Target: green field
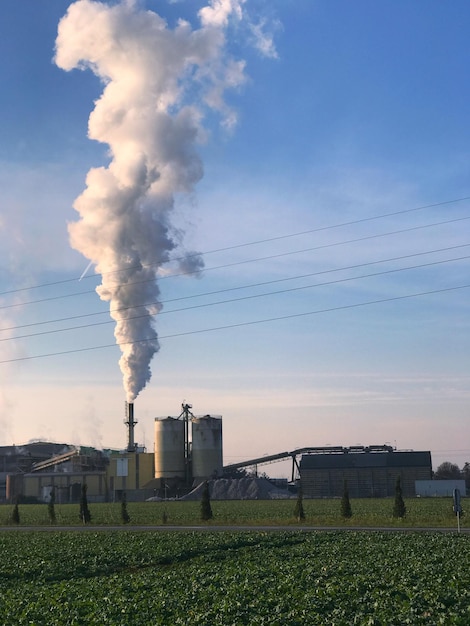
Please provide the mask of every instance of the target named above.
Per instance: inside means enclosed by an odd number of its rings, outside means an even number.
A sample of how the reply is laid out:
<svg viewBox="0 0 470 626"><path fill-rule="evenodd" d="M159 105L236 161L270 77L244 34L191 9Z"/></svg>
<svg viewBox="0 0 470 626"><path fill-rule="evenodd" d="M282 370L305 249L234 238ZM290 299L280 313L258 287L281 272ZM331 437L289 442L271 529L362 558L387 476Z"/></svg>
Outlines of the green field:
<svg viewBox="0 0 470 626"><path fill-rule="evenodd" d="M469 626L470 620L470 537L461 533L335 532L214 532L96 531L31 532L14 530L0 533L0 594L1 600L0 625L157 625L252 626L377 625L430 624Z"/></svg>
<svg viewBox="0 0 470 626"><path fill-rule="evenodd" d="M341 525L377 527L381 526L442 527L456 527L456 520L452 510L452 498L415 498L406 500L407 514L404 520L392 518L393 499L352 499L353 518L345 522L340 516L340 500L303 500L306 517L304 524L314 526L334 526ZM243 501L215 501L211 502L214 518L211 523L218 525L234 524L247 525L274 525L297 524L294 515L295 500L247 500ZM165 513L168 525L192 525L200 523L200 502L191 502L168 501L162 502L128 503L127 507L133 525L162 525ZM121 523L121 510L120 503L107 503L99 504L89 503L93 524L108 524L113 525ZM48 525L49 521L47 504L41 505L19 505L20 521L21 525ZM56 521L58 525L79 525L79 505L55 505ZM13 507L9 505L1 505L0 510L0 525L9 525ZM462 517L462 525L465 526L466 517Z"/></svg>

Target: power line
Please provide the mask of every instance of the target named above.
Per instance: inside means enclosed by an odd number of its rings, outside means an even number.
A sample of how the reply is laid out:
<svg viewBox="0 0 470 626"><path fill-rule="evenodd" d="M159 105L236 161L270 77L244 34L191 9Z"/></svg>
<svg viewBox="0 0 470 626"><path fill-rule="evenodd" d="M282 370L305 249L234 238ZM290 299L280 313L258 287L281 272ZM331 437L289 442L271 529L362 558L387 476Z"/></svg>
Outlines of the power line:
<svg viewBox="0 0 470 626"><path fill-rule="evenodd" d="M276 236L269 238L248 242L211 250L191 255L173 258L170 262L180 261L189 258L232 250L244 247L262 244L305 235L358 224L415 212L419 211L458 203L470 200L470 195L458 198L401 210L339 223L298 232ZM29 286L0 292L0 296L12 294L25 291L75 282L81 278L77 276L72 278ZM160 263L155 264L132 266L102 273L101 276L148 267L152 267ZM97 275L88 275L81 279L86 280L97 277Z"/></svg>
<svg viewBox="0 0 470 626"><path fill-rule="evenodd" d="M109 313L115 313L148 306L163 305L173 302L203 297L245 289L270 285L293 280L297 280L317 276L370 266L393 261L403 260L426 255L438 253L469 247L470 244L462 244L404 255L357 264L335 268L299 275L244 285L205 292L188 296L183 296L166 300L149 302L125 307L121 307L109 310ZM0 332L15 330L37 326L81 319L94 316L108 314L108 311L94 312L60 318L1 328ZM446 261L461 260L468 257L461 257L456 259L450 259Z"/></svg>
<svg viewBox="0 0 470 626"><path fill-rule="evenodd" d="M283 235L232 246L224 248L212 250L203 254L207 254L230 250L251 245L256 245L284 239L291 237L300 236L337 228L359 224L376 220L405 214L455 203L463 201L470 200L470 196L460 198L422 206L383 214L340 223L299 232L291 234Z"/></svg>
<svg viewBox="0 0 470 626"><path fill-rule="evenodd" d="M249 295L221 301L194 305L178 309L172 309L168 311L161 311L158 315L168 314L226 304L230 304L238 302L270 296L294 292L317 287L325 286L358 280L365 278L370 278L415 269L419 269L451 262L470 259L470 255L451 259L441 260L407 267L391 269L359 276L348 277L340 279L318 283L311 285L304 285L267 293ZM113 323L121 321L127 321L153 317L149 312L139 315L135 315L115 320L114 319L65 328L60 329L56 329L12 337L0 338L0 342L9 341L53 334L75 330L79 330ZM143 308L135 306L131 308Z"/></svg>
<svg viewBox="0 0 470 626"><path fill-rule="evenodd" d="M159 281L184 275L188 275L199 274L241 265L284 257L345 245L352 243L356 243L389 236L406 233L442 225L469 220L470 215L450 220L423 225L361 237L343 241L330 243L303 249L240 261L195 271L158 277ZM19 307L53 301L95 293L95 290L89 290L58 296L53 296L36 300L24 302L19 302L0 306L0 310ZM142 281L135 281L128 283L117 283L111 286L116 286L125 287L152 282L156 279L153 278Z"/></svg>
<svg viewBox="0 0 470 626"><path fill-rule="evenodd" d="M463 285L427 291L358 303L334 307L313 311L244 322L215 327L165 335L160 336L156 335L145 339L114 344L107 344L38 355L19 357L11 359L1 360L0 364L3 364L70 354L108 348L125 345L131 345L139 343L146 343L151 341L174 338L191 335L250 326L284 320L309 316L318 314L335 312L379 304L447 292L469 288L470 284Z"/></svg>

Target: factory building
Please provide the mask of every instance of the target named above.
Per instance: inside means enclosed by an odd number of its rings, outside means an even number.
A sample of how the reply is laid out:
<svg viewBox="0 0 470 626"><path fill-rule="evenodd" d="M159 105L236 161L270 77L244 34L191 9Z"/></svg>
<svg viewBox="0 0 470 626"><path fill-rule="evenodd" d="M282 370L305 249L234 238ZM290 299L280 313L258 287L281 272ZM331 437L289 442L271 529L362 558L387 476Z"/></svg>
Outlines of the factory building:
<svg viewBox="0 0 470 626"><path fill-rule="evenodd" d="M350 497L389 497L394 495L397 477L400 477L404 497L416 496L415 481L430 481L432 477L431 452L398 451L387 445L355 446L306 447L223 466L222 416L194 415L190 404L182 404L182 412L177 416L157 417L154 421L154 452L148 452L134 441L135 418L133 404L126 404L125 423L128 430L127 448L123 450L104 450L43 442L0 448L0 502L17 500L48 502L53 489L57 503L79 502L83 483L87 485L87 496L91 502L119 501L124 493L129 501L140 501L156 497L165 498L182 496L207 480L216 479L245 468L255 468L256 475L258 465L288 459L292 461L292 483L300 481L304 496L312 498L341 497L346 482Z"/></svg>
<svg viewBox="0 0 470 626"><path fill-rule="evenodd" d="M60 455L71 451L74 447L67 444L44 442L32 442L24 445L18 445L4 446L0 447L0 502L5 501L6 497L7 477L19 473L23 474L30 471L34 465L47 460L56 455Z"/></svg>
<svg viewBox="0 0 470 626"><path fill-rule="evenodd" d="M322 453L302 455L300 463L300 478L304 496L314 498L341 497L346 480L350 497L389 497L394 495L397 476L400 477L404 497L415 497L415 480L432 480L431 452L397 451L388 446L357 446L348 448L336 447Z"/></svg>
<svg viewBox="0 0 470 626"><path fill-rule="evenodd" d="M196 416L191 413L191 405L184 404L180 415L176 417L155 418L155 441L154 452L148 452L133 441L135 424L133 404L126 404L126 414L125 423L128 429L128 441L126 450L104 450L43 442L18 447L12 446L0 449L0 502L21 500L47 502L53 489L57 503L79 502L82 484L87 483L87 497L92 502L119 501L124 493L129 501L141 501L151 497L173 497L182 495L205 480L222 476L222 416Z"/></svg>
<svg viewBox="0 0 470 626"><path fill-rule="evenodd" d="M55 494L56 502L61 504L79 502L82 484L87 483L87 498L91 502L119 501L124 491L128 500L143 500L154 495L153 486L145 487L152 481L154 473L154 453L148 453L142 448L137 448L132 452L125 450L106 450L102 451L91 448L72 447L69 452L53 456L46 460L33 465L24 472L15 471L7 474L3 501L13 501L18 497L25 501L34 501L47 502L53 489Z"/></svg>

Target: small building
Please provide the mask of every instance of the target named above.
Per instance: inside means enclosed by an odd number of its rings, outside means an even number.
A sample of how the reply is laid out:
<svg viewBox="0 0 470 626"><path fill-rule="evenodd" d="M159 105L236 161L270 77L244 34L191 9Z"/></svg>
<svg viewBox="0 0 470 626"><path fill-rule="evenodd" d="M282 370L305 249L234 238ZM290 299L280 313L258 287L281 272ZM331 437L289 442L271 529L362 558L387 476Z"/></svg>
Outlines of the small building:
<svg viewBox="0 0 470 626"><path fill-rule="evenodd" d="M141 500L154 495L154 490L145 487L154 477L154 455L138 448L134 451L100 451L93 448L79 448L71 447L68 451L29 465L24 471L14 471L6 475L6 499L12 501L17 498L23 498L30 501L47 502L53 489L55 493L56 502L61 504L79 502L82 484L87 484L87 498L92 502L119 501L124 491L128 500Z"/></svg>
<svg viewBox="0 0 470 626"><path fill-rule="evenodd" d="M466 495L466 487L465 480L461 479L448 479L446 480L416 480L415 489L417 496L426 497L452 497L455 489L458 489L462 497Z"/></svg>
<svg viewBox="0 0 470 626"><path fill-rule="evenodd" d="M75 447L66 444L37 441L22 445L0 446L0 502L5 502L7 498L7 476L15 474L29 472L34 465L47 460L56 455L60 455L75 450Z"/></svg>
<svg viewBox="0 0 470 626"><path fill-rule="evenodd" d="M113 452L109 457L109 463L106 474L108 486L108 500L113 501L119 501L124 491L128 501L142 501L154 495L154 490L152 487L152 483L154 476L154 454L146 452L137 448L135 452Z"/></svg>
<svg viewBox="0 0 470 626"><path fill-rule="evenodd" d="M300 477L303 493L307 497L318 498L341 497L346 480L350 497L389 497L394 495L397 477L400 477L403 495L407 497L415 496L415 480L430 480L432 475L431 452L397 451L389 446L356 446L348 448L332 448L329 453L309 454L302 455L300 463Z"/></svg>

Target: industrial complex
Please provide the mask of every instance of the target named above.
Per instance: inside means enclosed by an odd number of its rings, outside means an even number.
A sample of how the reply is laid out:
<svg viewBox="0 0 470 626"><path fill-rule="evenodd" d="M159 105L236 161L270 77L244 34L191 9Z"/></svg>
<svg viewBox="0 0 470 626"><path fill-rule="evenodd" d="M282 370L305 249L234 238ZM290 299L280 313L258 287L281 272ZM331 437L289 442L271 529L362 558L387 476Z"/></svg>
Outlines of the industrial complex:
<svg viewBox="0 0 470 626"><path fill-rule="evenodd" d="M89 501L99 502L120 500L125 492L127 500L141 501L151 498L177 498L187 494L203 482L240 476L248 469L256 476L258 466L288 459L293 464L289 483L295 485L300 483L305 497L318 498L341 496L346 480L351 497L385 497L393 495L397 477L400 477L404 496L416 496L415 481L427 481L432 479L431 453L424 451L397 451L389 445L308 447L252 459L229 465L223 465L222 417L218 415L193 415L191 404L182 404L180 414L176 416L158 417L154 420L154 449L152 453L135 443L134 430L136 423L133 404L126 404L127 447L121 450L102 450L57 443L35 442L19 446L0 446L0 501L47 502L53 489L57 503L77 502L80 498L81 486L86 483Z"/></svg>

